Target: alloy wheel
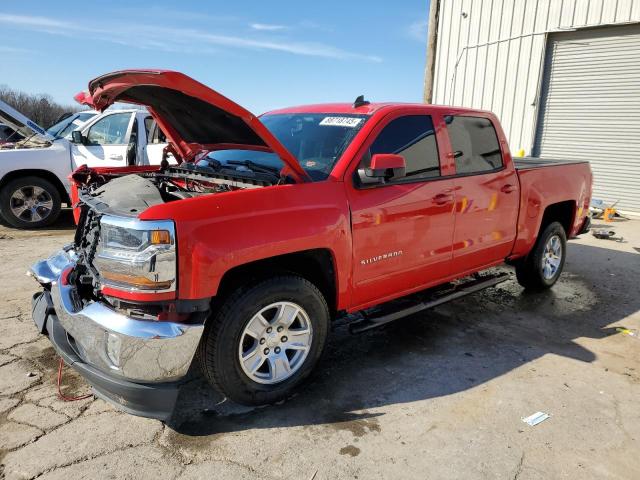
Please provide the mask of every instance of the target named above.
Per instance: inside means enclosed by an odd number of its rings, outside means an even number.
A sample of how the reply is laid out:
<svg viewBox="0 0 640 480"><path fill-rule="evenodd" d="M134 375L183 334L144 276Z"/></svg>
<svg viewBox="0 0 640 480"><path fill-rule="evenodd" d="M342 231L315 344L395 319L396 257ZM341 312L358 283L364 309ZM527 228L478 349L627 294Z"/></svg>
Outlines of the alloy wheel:
<svg viewBox="0 0 640 480"><path fill-rule="evenodd" d="M561 264L563 252L562 249L562 241L558 235L553 235L547 240L542 257L542 272L545 279L548 280L552 279L556 274Z"/></svg>
<svg viewBox="0 0 640 480"><path fill-rule="evenodd" d="M33 185L26 185L14 191L11 196L9 205L12 213L15 217L21 220L34 223L42 221L51 215L53 208L53 200L50 194L46 190L41 187Z"/></svg>
<svg viewBox="0 0 640 480"><path fill-rule="evenodd" d="M297 372L302 366L311 348L313 332L309 316L301 306L291 302L282 301L271 304L263 308L252 317L245 327L241 335L238 353L239 361L243 371L253 381L263 384L275 384L285 381Z"/></svg>

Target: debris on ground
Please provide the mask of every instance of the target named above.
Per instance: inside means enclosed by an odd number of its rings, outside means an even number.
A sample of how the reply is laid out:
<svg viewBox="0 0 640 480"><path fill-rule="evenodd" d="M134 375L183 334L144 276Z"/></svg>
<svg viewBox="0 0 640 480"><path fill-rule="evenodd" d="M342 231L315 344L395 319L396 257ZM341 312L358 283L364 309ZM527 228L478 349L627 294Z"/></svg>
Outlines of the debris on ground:
<svg viewBox="0 0 640 480"><path fill-rule="evenodd" d="M629 329L621 327L617 327L616 330L617 332L633 337L638 338L638 331L634 329Z"/></svg>
<svg viewBox="0 0 640 480"><path fill-rule="evenodd" d="M534 426L544 421L550 417L550 415L546 413L542 412L537 412L525 418L522 418L522 421L526 423L531 426Z"/></svg>
<svg viewBox="0 0 640 480"><path fill-rule="evenodd" d="M616 232L612 230L604 229L594 229L596 230L592 230L592 235L597 238L600 239L614 240L620 242L624 241L622 236L618 237L615 236Z"/></svg>
<svg viewBox="0 0 640 480"><path fill-rule="evenodd" d="M589 210L593 219L602 219L607 223L620 219L624 220L628 220L628 218L620 214L615 208L618 202L618 201L611 204L606 204L603 200L599 199L592 199Z"/></svg>

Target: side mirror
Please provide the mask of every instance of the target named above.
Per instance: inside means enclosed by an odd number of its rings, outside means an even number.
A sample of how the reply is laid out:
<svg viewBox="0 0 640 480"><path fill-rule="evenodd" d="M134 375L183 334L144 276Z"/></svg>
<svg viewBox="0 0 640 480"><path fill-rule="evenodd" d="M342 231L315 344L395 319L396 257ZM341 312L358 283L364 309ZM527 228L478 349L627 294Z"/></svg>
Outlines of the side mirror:
<svg viewBox="0 0 640 480"><path fill-rule="evenodd" d="M369 168L358 169L358 175L363 185L382 184L389 180L401 178L406 175L406 163L403 156L395 154L376 154L372 156Z"/></svg>
<svg viewBox="0 0 640 480"><path fill-rule="evenodd" d="M85 142L85 138L79 130L75 130L71 132L72 140L72 142L78 144L84 144Z"/></svg>

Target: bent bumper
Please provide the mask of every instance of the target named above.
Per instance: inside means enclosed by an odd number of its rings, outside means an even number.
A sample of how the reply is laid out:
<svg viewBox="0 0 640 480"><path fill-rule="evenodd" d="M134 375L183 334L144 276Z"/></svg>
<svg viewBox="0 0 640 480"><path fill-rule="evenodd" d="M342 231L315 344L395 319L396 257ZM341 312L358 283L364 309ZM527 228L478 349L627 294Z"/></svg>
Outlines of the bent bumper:
<svg viewBox="0 0 640 480"><path fill-rule="evenodd" d="M75 265L73 250L60 252L49 259L32 266L31 273L46 288L33 298L33 319L42 333L47 332L58 353L92 385L98 395L130 413L166 420L171 413L178 393L178 383L186 374L192 362L204 328L203 323L193 324L138 320L124 315L99 302L94 302L84 306L79 301L75 288L60 281L62 272Z"/></svg>
<svg viewBox="0 0 640 480"><path fill-rule="evenodd" d="M83 361L74 349L69 337L55 313L49 313L45 316L42 329L46 331L57 353L89 383L97 396L113 404L120 409L132 414L162 420L167 420L173 412L179 391L179 383L175 382L169 383L144 384L131 382L114 376L102 371ZM50 292L44 291L34 295L34 311L38 309L37 304L51 302ZM37 324L40 318L33 317Z"/></svg>

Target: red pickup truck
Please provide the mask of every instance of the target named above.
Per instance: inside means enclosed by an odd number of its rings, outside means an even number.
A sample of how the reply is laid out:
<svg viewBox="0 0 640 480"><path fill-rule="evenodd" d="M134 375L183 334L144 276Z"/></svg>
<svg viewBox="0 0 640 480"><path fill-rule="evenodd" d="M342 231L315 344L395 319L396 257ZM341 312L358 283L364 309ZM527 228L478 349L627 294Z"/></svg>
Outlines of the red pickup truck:
<svg viewBox="0 0 640 480"><path fill-rule="evenodd" d="M173 155L180 164L151 167L77 169L72 178L78 226L74 243L32 267L31 273L45 288L33 297L33 318L40 331L47 334L60 355L89 381L97 395L134 414L166 419L173 411L180 383L196 358L209 382L227 397L243 404L268 404L284 399L309 374L323 351L333 319L351 320L353 332L371 328L503 281L506 274L482 272L503 263L514 265L518 281L527 289L548 289L558 280L566 255L566 239L587 230L592 177L588 163L525 159L514 162L498 119L490 112L424 104L370 103L359 97L354 103L315 105L283 109L257 117L220 94L182 74L168 71L121 71L91 80L85 100L101 111L116 101L145 105L169 140L166 155Z"/></svg>

